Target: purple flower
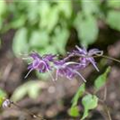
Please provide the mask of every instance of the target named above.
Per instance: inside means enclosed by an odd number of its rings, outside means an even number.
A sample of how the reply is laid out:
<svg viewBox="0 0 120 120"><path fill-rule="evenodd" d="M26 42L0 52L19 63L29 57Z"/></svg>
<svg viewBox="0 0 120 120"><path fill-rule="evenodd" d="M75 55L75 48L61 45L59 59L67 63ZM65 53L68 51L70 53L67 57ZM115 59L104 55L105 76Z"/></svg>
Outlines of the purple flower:
<svg viewBox="0 0 120 120"><path fill-rule="evenodd" d="M42 57L48 61L53 62L55 60L56 56L57 55L47 54Z"/></svg>
<svg viewBox="0 0 120 120"><path fill-rule="evenodd" d="M32 63L30 63L28 67L29 71L25 77L27 77L32 70L37 70L41 73L43 73L48 72L53 80L57 80L58 78L58 76L64 76L70 80L74 78L76 75L80 77L84 81L86 81L82 75L80 74L79 70L84 69L87 65L91 63L98 72L99 70L97 66L96 67L96 63L94 57L95 56L99 56L103 54L103 51L101 51L97 49L92 49L88 51L85 48L81 49L80 47L76 46L76 50L75 50L67 55L66 57L61 60L57 60L56 57L57 57L56 55L48 54L41 56L39 54L35 53L36 52L30 54L30 56L32 59L33 60ZM53 76L51 75L51 71L53 70L53 67L56 71L56 76L54 79ZM74 57L78 57L79 61L80 62L76 62L70 61L72 57L73 59Z"/></svg>
<svg viewBox="0 0 120 120"><path fill-rule="evenodd" d="M62 76L63 77L64 76L70 80L71 80L77 75L82 78L82 80L86 81L82 75L74 68L73 70L73 66L75 65L79 65L79 63L73 62L66 62L63 60L58 61L54 62L54 66L56 70L56 76L55 80L59 79L58 78L58 76Z"/></svg>
<svg viewBox="0 0 120 120"><path fill-rule="evenodd" d="M26 78L32 70L37 70L41 73L49 72L51 69L50 62L53 61L56 56L51 54L48 54L44 56L40 56L40 55L34 52L35 53L31 53L30 56L33 60L31 64L30 63L28 67L29 71L25 77Z"/></svg>
<svg viewBox="0 0 120 120"><path fill-rule="evenodd" d="M90 62L98 72L99 71L98 66L97 68L95 60L93 56L96 55L102 55L103 53L104 52L97 49L92 49L87 52L87 50L85 48L81 49L80 47L76 46L77 50L73 51L74 55L76 55L80 57L79 59L80 61L80 65L79 65L81 68L85 68Z"/></svg>

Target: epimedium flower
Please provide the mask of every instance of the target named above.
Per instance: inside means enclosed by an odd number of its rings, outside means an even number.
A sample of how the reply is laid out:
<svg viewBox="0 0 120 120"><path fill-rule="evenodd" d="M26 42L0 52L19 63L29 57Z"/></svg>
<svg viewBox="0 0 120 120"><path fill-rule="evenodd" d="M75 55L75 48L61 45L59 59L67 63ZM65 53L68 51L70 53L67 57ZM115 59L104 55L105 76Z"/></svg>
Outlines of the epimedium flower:
<svg viewBox="0 0 120 120"><path fill-rule="evenodd" d="M70 80L72 80L76 75L80 77L80 79L81 77L83 81L86 82L85 78L76 70L74 66L77 65L79 65L79 63L73 62L67 62L63 60L58 60L60 61L55 61L54 64L54 66L56 70L56 76L55 80L59 79L58 78L58 76L62 76L63 77L64 76Z"/></svg>
<svg viewBox="0 0 120 120"><path fill-rule="evenodd" d="M64 76L70 80L72 80L75 76L79 76L82 80L86 82L85 78L83 77L79 71L80 70L84 69L87 66L91 63L98 72L99 70L96 64L94 57L99 56L101 56L103 53L103 51L101 51L98 49L92 49L88 51L84 48L79 48L81 47L76 46L76 50L72 51L74 52L69 52L69 53L66 57L61 60L56 59L58 55L46 54L42 56L35 52L31 53L30 56L32 58L32 62L29 64L28 69L29 71L25 77L26 78L32 70L37 70L41 73L45 73L48 72L51 77L53 81L58 79L58 75L59 76L63 77ZM54 68L56 70L55 79L52 75L51 72ZM72 56L73 58L76 57L80 60L76 62L72 60L71 62L71 60Z"/></svg>
<svg viewBox="0 0 120 120"><path fill-rule="evenodd" d="M57 55L47 54L43 56L44 59L48 61L53 62L55 60L56 56Z"/></svg>
<svg viewBox="0 0 120 120"><path fill-rule="evenodd" d="M88 51L84 48L83 49L77 46L76 47L77 50L74 50L73 53L74 55L79 56L80 63L79 67L81 68L85 68L90 62L98 72L99 70L97 66L95 61L94 56L97 56L95 55L99 56L103 54L103 51L99 51L101 50L94 48L96 49L92 49Z"/></svg>
<svg viewBox="0 0 120 120"><path fill-rule="evenodd" d="M30 54L30 56L32 59L32 63L29 64L28 69L29 71L25 77L26 78L29 74L31 71L36 70L37 70L41 73L43 73L51 71L52 67L51 68L50 62L53 61L56 56L51 54L47 54L43 56L40 56L38 53L34 52Z"/></svg>

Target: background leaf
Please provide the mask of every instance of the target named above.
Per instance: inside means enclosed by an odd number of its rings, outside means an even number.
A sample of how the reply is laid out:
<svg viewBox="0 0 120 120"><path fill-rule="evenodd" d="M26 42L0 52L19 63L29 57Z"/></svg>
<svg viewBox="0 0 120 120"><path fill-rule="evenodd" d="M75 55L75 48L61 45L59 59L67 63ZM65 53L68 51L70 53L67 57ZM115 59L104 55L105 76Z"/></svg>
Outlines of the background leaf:
<svg viewBox="0 0 120 120"><path fill-rule="evenodd" d="M109 66L104 73L102 75L98 76L99 77L95 80L94 85L97 91L98 90L104 85L105 85L106 81L107 81L107 77L111 69Z"/></svg>
<svg viewBox="0 0 120 120"><path fill-rule="evenodd" d="M25 15L21 15L20 17L16 18L16 20L11 22L10 26L15 29L19 28L23 26L24 26L26 19Z"/></svg>
<svg viewBox="0 0 120 120"><path fill-rule="evenodd" d="M15 35L13 41L13 50L16 55L20 55L20 53L27 53L28 52L28 48L27 35L27 29L26 28L22 28L18 30Z"/></svg>
<svg viewBox="0 0 120 120"><path fill-rule="evenodd" d="M4 100L7 96L7 94L4 90L0 89L0 106L1 108L3 101L4 103Z"/></svg>
<svg viewBox="0 0 120 120"><path fill-rule="evenodd" d="M41 29L45 29L48 24L49 24L48 21L48 17L47 17L49 14L51 10L51 6L49 2L45 1L41 1L40 4L41 7L39 7L39 15L40 17L39 26Z"/></svg>
<svg viewBox="0 0 120 120"><path fill-rule="evenodd" d="M38 0L34 0L34 2L31 2L27 1L22 3L25 4L27 3L26 10L27 14L26 15L28 19L28 21L31 25L35 25L39 20L39 11L38 13L39 9L39 1ZM24 6L26 5L22 5L20 6Z"/></svg>
<svg viewBox="0 0 120 120"><path fill-rule="evenodd" d="M23 98L28 95L30 98L35 99L39 96L41 88L41 84L40 86L39 82L35 81L30 81L18 87L14 92L11 98L13 101L18 101L22 99Z"/></svg>
<svg viewBox="0 0 120 120"><path fill-rule="evenodd" d="M7 10L6 4L5 0L0 0L0 31L2 29L3 23L3 17Z"/></svg>
<svg viewBox="0 0 120 120"><path fill-rule="evenodd" d="M46 47L49 43L49 39L50 39L48 34L44 31L33 31L30 38L29 43L32 48L34 47L38 48L42 47Z"/></svg>
<svg viewBox="0 0 120 120"><path fill-rule="evenodd" d="M86 15L90 15L91 13L91 15L97 13L95 14L99 13L99 8L98 4L99 6L99 1L91 0L90 1L86 0L81 0L81 6L83 11ZM89 4L89 5L88 6L88 4Z"/></svg>
<svg viewBox="0 0 120 120"><path fill-rule="evenodd" d="M120 8L120 1L116 0L107 0L107 3L109 7L114 8Z"/></svg>
<svg viewBox="0 0 120 120"><path fill-rule="evenodd" d="M57 7L59 6L55 6L50 9L52 10L48 12L50 12L49 15L48 17L47 15L47 19L49 19L49 24L47 21L47 28L45 29L47 29L49 33L54 29L55 25L57 25L59 18L59 12Z"/></svg>
<svg viewBox="0 0 120 120"><path fill-rule="evenodd" d="M63 2L59 1L58 4L58 8L62 14L64 14L65 17L69 19L71 17L72 13L72 2L71 1L67 2Z"/></svg>
<svg viewBox="0 0 120 120"><path fill-rule="evenodd" d="M107 15L106 22L107 20L108 25L112 28L117 30L120 31L120 24L119 26L120 22L120 12L119 11L111 10L110 10Z"/></svg>
<svg viewBox="0 0 120 120"><path fill-rule="evenodd" d="M52 39L52 43L55 45L57 52L61 54L65 54L65 46L66 46L69 35L69 33L67 29L65 28L61 29L58 25L55 30L55 34Z"/></svg>
<svg viewBox="0 0 120 120"><path fill-rule="evenodd" d="M81 44L86 47L90 44L94 43L97 38L99 29L98 28L96 19L91 15L87 16L85 16L81 13L80 12L75 20L75 26L78 32L78 36Z"/></svg>
<svg viewBox="0 0 120 120"><path fill-rule="evenodd" d="M0 0L0 19L1 17L4 13L5 13L7 9L6 2L5 0Z"/></svg>

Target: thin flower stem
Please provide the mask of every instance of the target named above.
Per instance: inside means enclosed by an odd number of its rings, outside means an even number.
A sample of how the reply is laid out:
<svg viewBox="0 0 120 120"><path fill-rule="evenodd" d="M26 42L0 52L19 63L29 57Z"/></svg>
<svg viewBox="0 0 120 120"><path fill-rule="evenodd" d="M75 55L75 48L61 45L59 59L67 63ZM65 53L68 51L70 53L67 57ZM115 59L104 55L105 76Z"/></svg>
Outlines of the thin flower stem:
<svg viewBox="0 0 120 120"><path fill-rule="evenodd" d="M101 57L109 59L117 62L120 63L120 60L119 60L115 58L104 55L101 55L103 56L99 56Z"/></svg>
<svg viewBox="0 0 120 120"><path fill-rule="evenodd" d="M110 113L110 112L107 105L106 105L105 101L104 101L100 99L99 100L103 105L105 111L107 115L108 120L112 120Z"/></svg>
<svg viewBox="0 0 120 120"><path fill-rule="evenodd" d="M91 56L95 58L98 57L106 58L107 59L120 63L120 60L117 59L106 55L98 55L96 54L95 56Z"/></svg>
<svg viewBox="0 0 120 120"><path fill-rule="evenodd" d="M104 95L103 99L100 99L99 97L99 99L103 105L104 108L108 117L108 120L112 120L109 109L108 108L108 107L105 102L107 97L107 87L105 87L104 91Z"/></svg>
<svg viewBox="0 0 120 120"><path fill-rule="evenodd" d="M107 86L105 86L104 91L103 101L105 101L107 97Z"/></svg>
<svg viewBox="0 0 120 120"><path fill-rule="evenodd" d="M29 69L29 71L25 76L24 78L26 79L28 76L33 70L32 68L30 71Z"/></svg>
<svg viewBox="0 0 120 120"><path fill-rule="evenodd" d="M120 63L120 60L117 59L103 54L96 54L92 56L89 56L85 55L87 56L78 55L80 54L76 55L77 56L87 58L92 57L96 58L97 57L101 57L112 60L116 62Z"/></svg>
<svg viewBox="0 0 120 120"><path fill-rule="evenodd" d="M47 120L45 119L41 116L39 115L40 116L33 114L35 113L33 113L26 109L24 109L25 114L26 113L32 117L36 119L43 120ZM15 103L11 101L11 104L21 110L22 109L23 110L22 108Z"/></svg>
<svg viewBox="0 0 120 120"><path fill-rule="evenodd" d="M108 119L111 120L112 120L109 109L108 108L106 104L105 106L106 112L108 116Z"/></svg>

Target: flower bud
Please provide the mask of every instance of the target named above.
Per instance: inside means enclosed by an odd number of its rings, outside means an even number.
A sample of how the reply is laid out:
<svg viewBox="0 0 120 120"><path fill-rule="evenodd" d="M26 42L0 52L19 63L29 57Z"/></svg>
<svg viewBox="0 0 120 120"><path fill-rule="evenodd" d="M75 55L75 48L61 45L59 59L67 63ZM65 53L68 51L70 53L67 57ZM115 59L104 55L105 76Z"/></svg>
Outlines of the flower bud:
<svg viewBox="0 0 120 120"><path fill-rule="evenodd" d="M8 99L7 99L3 102L2 106L3 108L7 108L11 106L11 101Z"/></svg>

